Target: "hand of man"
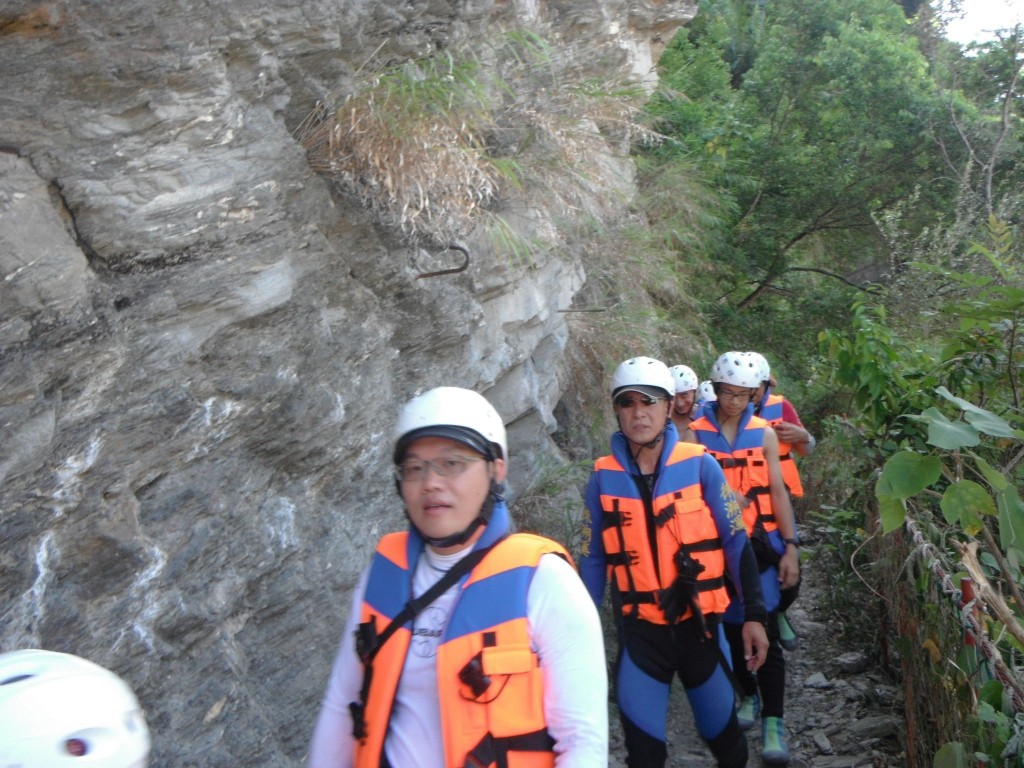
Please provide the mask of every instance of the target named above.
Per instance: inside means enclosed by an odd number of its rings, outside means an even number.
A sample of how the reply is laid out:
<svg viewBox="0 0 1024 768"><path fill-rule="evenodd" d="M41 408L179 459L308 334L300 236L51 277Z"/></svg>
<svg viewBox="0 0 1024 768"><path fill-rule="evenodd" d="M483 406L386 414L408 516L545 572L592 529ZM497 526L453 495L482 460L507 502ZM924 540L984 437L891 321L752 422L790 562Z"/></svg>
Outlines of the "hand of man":
<svg viewBox="0 0 1024 768"><path fill-rule="evenodd" d="M762 623L754 621L748 621L743 624L742 631L742 637L747 669L751 672L756 672L765 662L768 650L769 644L765 627Z"/></svg>
<svg viewBox="0 0 1024 768"><path fill-rule="evenodd" d="M782 589L787 589L797 584L799 580L799 557L798 548L791 546L787 546L786 551L782 556L778 565L779 581Z"/></svg>

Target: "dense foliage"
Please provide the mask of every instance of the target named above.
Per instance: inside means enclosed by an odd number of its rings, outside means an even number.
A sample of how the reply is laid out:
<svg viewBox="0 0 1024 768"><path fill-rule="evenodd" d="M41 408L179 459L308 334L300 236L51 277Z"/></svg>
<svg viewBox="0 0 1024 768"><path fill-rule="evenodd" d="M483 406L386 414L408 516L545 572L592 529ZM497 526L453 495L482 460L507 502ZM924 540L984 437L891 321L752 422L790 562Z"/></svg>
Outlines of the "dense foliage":
<svg viewBox="0 0 1024 768"><path fill-rule="evenodd" d="M1015 674L1023 652L1024 508L1020 493L1023 458L1021 325L1024 315L1022 156L1024 30L1008 30L990 42L964 50L941 37L942 18L932 5L881 0L702 0L696 20L673 41L660 61L662 88L648 106L655 128L666 139L641 153L645 207L656 241L692 286L713 347L763 350L826 445L843 446L840 452L819 451L817 499L834 511L828 528L867 559L864 572L890 598L877 608L880 632L891 632L906 685L909 765L1019 764L1024 731L1024 681ZM962 620L955 598L966 594L965 582L980 590L972 621Z"/></svg>

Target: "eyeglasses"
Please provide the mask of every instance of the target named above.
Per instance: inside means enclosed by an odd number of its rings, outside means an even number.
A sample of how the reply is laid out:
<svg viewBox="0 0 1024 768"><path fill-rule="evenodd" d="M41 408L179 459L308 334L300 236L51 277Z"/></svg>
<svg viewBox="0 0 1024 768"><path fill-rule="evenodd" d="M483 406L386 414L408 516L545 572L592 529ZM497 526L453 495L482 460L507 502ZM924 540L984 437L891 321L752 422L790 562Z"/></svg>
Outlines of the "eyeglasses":
<svg viewBox="0 0 1024 768"><path fill-rule="evenodd" d="M632 397L628 394L622 394L615 398L614 403L619 408L627 409L642 405L645 407L651 407L665 398L659 398L647 396L643 396L636 398Z"/></svg>
<svg viewBox="0 0 1024 768"><path fill-rule="evenodd" d="M736 392L720 389L717 393L718 399L726 399L740 401L748 401L752 399L753 394L748 392Z"/></svg>
<svg viewBox="0 0 1024 768"><path fill-rule="evenodd" d="M470 463L483 460L483 457L472 457L452 456L434 461L424 460L412 460L406 461L396 467L395 474L397 479L402 482L414 482L424 480L429 470L433 470L439 477L452 477L460 475L466 470Z"/></svg>

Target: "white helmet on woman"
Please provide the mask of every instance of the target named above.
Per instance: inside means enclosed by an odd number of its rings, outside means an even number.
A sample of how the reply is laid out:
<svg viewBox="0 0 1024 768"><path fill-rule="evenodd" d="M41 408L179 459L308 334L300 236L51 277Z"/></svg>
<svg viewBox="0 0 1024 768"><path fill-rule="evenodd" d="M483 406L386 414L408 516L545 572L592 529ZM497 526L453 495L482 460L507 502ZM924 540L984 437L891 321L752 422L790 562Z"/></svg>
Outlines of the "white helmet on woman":
<svg viewBox="0 0 1024 768"><path fill-rule="evenodd" d="M758 375L762 383L763 382L769 382L771 377L771 372L769 363L765 356L757 352L752 351L748 353L755 361L758 367Z"/></svg>
<svg viewBox="0 0 1024 768"><path fill-rule="evenodd" d="M624 391L633 391L653 397L672 399L676 391L675 380L668 368L662 361L643 356L629 359L621 363L613 373L611 388L612 398Z"/></svg>
<svg viewBox="0 0 1024 768"><path fill-rule="evenodd" d="M675 365L668 369L675 382L675 393L687 392L698 388L699 384L698 378L695 372L689 367L685 365Z"/></svg>
<svg viewBox="0 0 1024 768"><path fill-rule="evenodd" d="M27 649L0 654L0 765L22 768L54 768L82 766L93 768L144 768L148 761L150 738L142 710L132 690L115 673L77 656L36 649Z"/></svg>
<svg viewBox="0 0 1024 768"><path fill-rule="evenodd" d="M498 458L507 458L507 441L504 423L492 405L481 395L471 390L446 386L432 389L413 398L401 409L396 425L394 459L396 465L403 460L406 449L411 442L422 437L440 437L450 439L464 444L491 460Z"/></svg>
<svg viewBox="0 0 1024 768"><path fill-rule="evenodd" d="M734 386L755 389L761 385L760 368L758 364L749 352L730 351L721 355L712 366L711 373L711 381L717 384L729 384Z"/></svg>

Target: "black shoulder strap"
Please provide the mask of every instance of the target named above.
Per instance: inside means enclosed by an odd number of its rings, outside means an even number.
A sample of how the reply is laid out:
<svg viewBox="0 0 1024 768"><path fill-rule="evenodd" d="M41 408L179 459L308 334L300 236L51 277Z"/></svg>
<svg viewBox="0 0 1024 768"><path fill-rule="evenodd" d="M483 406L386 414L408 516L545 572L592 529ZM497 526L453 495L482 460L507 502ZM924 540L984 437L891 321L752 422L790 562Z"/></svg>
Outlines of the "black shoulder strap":
<svg viewBox="0 0 1024 768"><path fill-rule="evenodd" d="M386 641L399 629L410 620L414 618L463 576L471 570L497 545L500 541L488 547L473 551L457 563L450 569L424 593L418 597L410 599L378 637L374 647L370 650L369 659L371 661Z"/></svg>

